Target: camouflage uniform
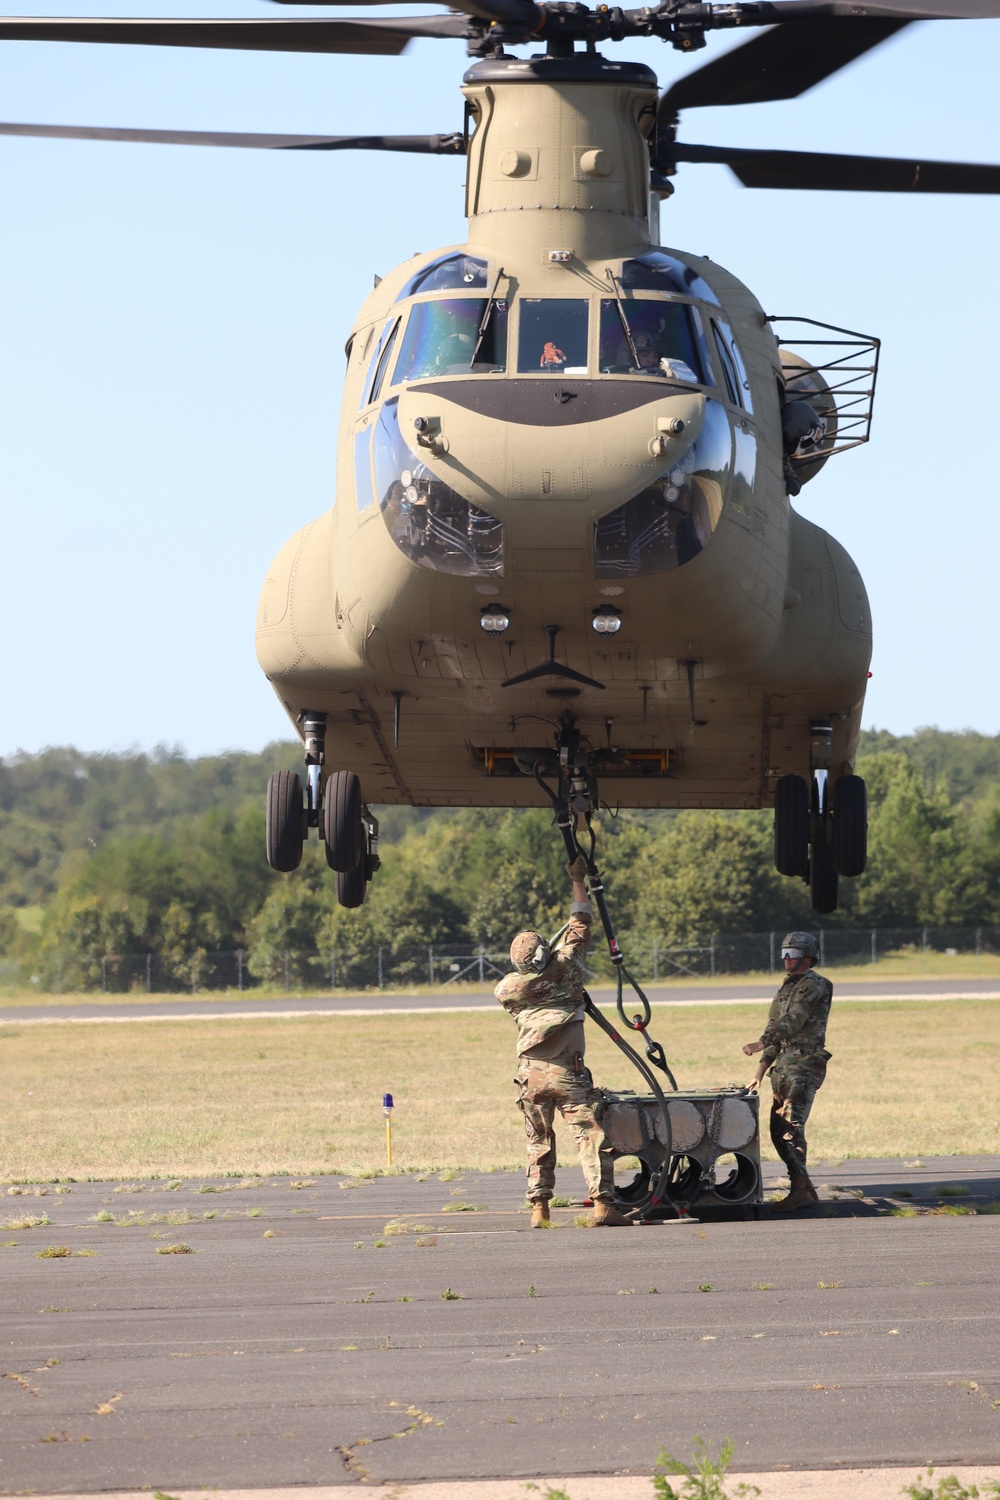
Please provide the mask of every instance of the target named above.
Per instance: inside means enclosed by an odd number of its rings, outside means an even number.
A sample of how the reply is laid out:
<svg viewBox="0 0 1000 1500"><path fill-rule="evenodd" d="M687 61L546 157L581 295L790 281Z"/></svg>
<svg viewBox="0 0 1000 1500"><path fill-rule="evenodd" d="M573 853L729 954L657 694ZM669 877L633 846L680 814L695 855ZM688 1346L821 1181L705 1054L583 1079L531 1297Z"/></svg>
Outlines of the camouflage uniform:
<svg viewBox="0 0 1000 1500"><path fill-rule="evenodd" d="M495 987L496 998L517 1023L520 1064L515 1080L527 1138L529 1201L536 1202L553 1196L556 1147L553 1125L556 1108L573 1132L590 1195L595 1202L613 1203L613 1149L600 1123L603 1101L584 1062L584 962L590 939L591 921L588 905L573 903L568 929L542 973L509 973Z"/></svg>
<svg viewBox="0 0 1000 1500"><path fill-rule="evenodd" d="M806 1177L807 1148L805 1126L817 1091L824 1081L829 1053L824 1047L826 1027L832 998L832 982L810 969L803 974L785 979L770 1006L768 1021L762 1036L764 1060L772 1065L770 1073L774 1097L770 1117L770 1135L776 1151L788 1169L791 1182Z"/></svg>

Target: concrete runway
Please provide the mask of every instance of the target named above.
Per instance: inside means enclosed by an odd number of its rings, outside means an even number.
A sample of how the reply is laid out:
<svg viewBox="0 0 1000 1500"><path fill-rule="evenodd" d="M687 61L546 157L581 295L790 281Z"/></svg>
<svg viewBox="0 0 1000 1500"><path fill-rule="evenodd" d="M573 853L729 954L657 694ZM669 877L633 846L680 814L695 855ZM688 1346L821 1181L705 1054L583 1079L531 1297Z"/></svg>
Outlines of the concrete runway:
<svg viewBox="0 0 1000 1500"><path fill-rule="evenodd" d="M1000 1201L1000 1157L853 1162L814 1169L825 1201L802 1216L594 1231L574 1227L575 1207L557 1211L558 1229L528 1232L520 1173L465 1174L457 1178L266 1180L244 1188L231 1179L121 1192L112 1184L75 1184L68 1196L6 1196L3 1217L49 1214L51 1225L3 1230L0 1484L4 1493L90 1494L101 1490L253 1490L472 1480L460 1490L428 1489L427 1500L476 1496L527 1500L526 1479L568 1476L574 1500L638 1500L639 1488L588 1487L582 1476L648 1475L661 1445L686 1459L693 1434L736 1440L735 1472L775 1474L774 1497L847 1495L845 1487L789 1488L793 1473L925 1464L986 1466L1000 1478L1000 1215L944 1213ZM562 1170L560 1190L579 1192L579 1171ZM891 1492L852 1483L852 1500ZM194 1253L156 1253L179 1242ZM73 1253L42 1259L47 1245ZM395 1218L410 1232L385 1232ZM96 1222L103 1211L125 1222Z"/></svg>
<svg viewBox="0 0 1000 1500"><path fill-rule="evenodd" d="M444 989L433 993L379 992L375 991L254 999L252 991L218 1000L206 994L188 1000L131 1000L114 1003L91 1001L49 1006L25 1005L0 1007L0 1024L53 1023L63 1021L119 1021L130 1020L244 1018L252 1016L355 1015L496 1009L497 1003L491 989L475 992ZM834 970L835 999L944 1001L965 998L1000 1000L1000 982L997 978L973 979L934 978L838 981ZM778 976L770 983L720 983L716 985L650 984L645 991L655 1006L750 1003L769 1002L782 979ZM594 986L593 997L598 1004L614 1004L614 991Z"/></svg>

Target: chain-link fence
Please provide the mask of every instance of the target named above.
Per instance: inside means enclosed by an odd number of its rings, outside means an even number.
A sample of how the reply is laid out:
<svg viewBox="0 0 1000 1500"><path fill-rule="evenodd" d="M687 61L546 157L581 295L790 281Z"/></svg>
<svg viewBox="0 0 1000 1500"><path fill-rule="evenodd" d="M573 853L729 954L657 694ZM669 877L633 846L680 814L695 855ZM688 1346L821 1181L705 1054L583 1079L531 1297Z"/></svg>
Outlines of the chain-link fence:
<svg viewBox="0 0 1000 1500"><path fill-rule="evenodd" d="M397 947L375 945L323 952L277 950L264 954L241 950L171 954L145 953L101 956L47 955L44 973L25 973L11 962L0 967L0 983L28 987L42 993L95 992L143 994L216 991L359 990L427 986L436 989L491 988L510 968L506 951L479 948ZM625 942L627 969L644 984L708 977L779 973L782 931L710 935L686 946ZM886 959L906 954L917 972L921 960L944 956L1000 954L1000 927L877 929L818 929L820 967L867 966L875 968ZM587 968L590 981L597 983L613 978L613 967L597 933Z"/></svg>

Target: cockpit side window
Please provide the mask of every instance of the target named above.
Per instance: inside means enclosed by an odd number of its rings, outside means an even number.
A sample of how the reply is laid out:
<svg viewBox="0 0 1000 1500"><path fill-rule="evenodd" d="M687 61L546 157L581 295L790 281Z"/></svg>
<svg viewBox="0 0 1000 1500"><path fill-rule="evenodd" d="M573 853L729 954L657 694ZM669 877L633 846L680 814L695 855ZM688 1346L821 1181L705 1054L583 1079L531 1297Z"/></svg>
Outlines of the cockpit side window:
<svg viewBox="0 0 1000 1500"><path fill-rule="evenodd" d="M742 405L738 392L738 379L734 362L726 342L718 326L713 321L713 330L717 349L723 372L725 386L731 405Z"/></svg>
<svg viewBox="0 0 1000 1500"><path fill-rule="evenodd" d="M441 375L502 373L506 367L507 301L488 302L488 298L443 298L416 303L411 310L393 377L394 383Z"/></svg>
<svg viewBox="0 0 1000 1500"><path fill-rule="evenodd" d="M384 337L381 350L375 362L374 373L368 398L368 403L372 404L378 400L383 385L399 327L399 319L397 319L388 333L388 337Z"/></svg>
<svg viewBox="0 0 1000 1500"><path fill-rule="evenodd" d="M670 380L693 384L705 384L705 373L693 329L692 310L686 304L661 300L602 299L600 314L600 373L635 373L665 377Z"/></svg>
<svg viewBox="0 0 1000 1500"><path fill-rule="evenodd" d="M681 261L659 250L655 250L634 259L623 261L619 281L624 289L650 290L693 297L720 307L719 298L702 276Z"/></svg>
<svg viewBox="0 0 1000 1500"><path fill-rule="evenodd" d="M729 325L720 321L712 321L716 345L722 365L726 387L732 403L740 406L750 413L753 412L752 395L746 369Z"/></svg>
<svg viewBox="0 0 1000 1500"><path fill-rule="evenodd" d="M519 336L518 373L532 373L586 375L588 367L589 302L582 299L566 299L522 297L519 302Z"/></svg>
<svg viewBox="0 0 1000 1500"><path fill-rule="evenodd" d="M458 252L441 256L412 275L397 295L397 302L420 293L454 290L473 290L487 287L487 262Z"/></svg>

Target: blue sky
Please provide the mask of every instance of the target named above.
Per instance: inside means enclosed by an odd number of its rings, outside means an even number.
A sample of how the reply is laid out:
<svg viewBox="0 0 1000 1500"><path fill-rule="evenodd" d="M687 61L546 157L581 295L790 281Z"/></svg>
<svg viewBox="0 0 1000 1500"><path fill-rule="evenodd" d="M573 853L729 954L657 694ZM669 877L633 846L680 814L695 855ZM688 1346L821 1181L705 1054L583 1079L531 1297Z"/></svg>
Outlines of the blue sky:
<svg viewBox="0 0 1000 1500"><path fill-rule="evenodd" d="M70 742L91 750L180 743L191 754L260 746L290 729L253 657L255 599L270 559L289 534L331 504L344 338L373 278L410 254L462 239L462 161L367 155L261 153L0 138L0 490L5 648L0 656L0 755ZM998 475L993 403L1000 355L1000 199L746 191L722 167L682 167L663 217L663 242L713 256L749 284L771 314L800 313L881 336L884 354L871 444L834 461L800 496L799 509L838 536L859 563L871 595L877 642L865 722L902 733L926 723L1000 733L997 654ZM11 121L333 133L447 131L461 127L462 43L420 41L397 60L0 43L0 112ZM690 141L1000 162L1000 114L996 102L1000 21L916 25L795 103L689 112L682 133ZM256 0L81 5L50 0L6 13L295 16ZM692 64L670 48L654 42L620 45L617 55L647 62L666 84ZM735 44L734 33L719 33L695 62Z"/></svg>

